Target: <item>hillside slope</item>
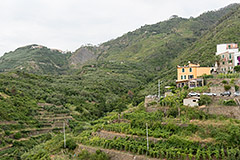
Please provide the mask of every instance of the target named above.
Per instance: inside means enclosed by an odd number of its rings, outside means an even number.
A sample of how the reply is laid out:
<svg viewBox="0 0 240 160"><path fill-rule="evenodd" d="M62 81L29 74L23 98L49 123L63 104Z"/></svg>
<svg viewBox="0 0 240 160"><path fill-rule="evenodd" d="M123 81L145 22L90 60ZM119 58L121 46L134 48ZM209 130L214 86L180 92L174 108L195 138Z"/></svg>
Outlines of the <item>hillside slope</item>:
<svg viewBox="0 0 240 160"><path fill-rule="evenodd" d="M21 47L17 49L14 51L6 53L0 59L0 71L6 71L19 70L26 71L31 73L50 74L59 74L64 73L64 69L66 71L68 62L67 61L68 54L64 54L58 50L50 49L46 47L38 45L28 45L30 46Z"/></svg>

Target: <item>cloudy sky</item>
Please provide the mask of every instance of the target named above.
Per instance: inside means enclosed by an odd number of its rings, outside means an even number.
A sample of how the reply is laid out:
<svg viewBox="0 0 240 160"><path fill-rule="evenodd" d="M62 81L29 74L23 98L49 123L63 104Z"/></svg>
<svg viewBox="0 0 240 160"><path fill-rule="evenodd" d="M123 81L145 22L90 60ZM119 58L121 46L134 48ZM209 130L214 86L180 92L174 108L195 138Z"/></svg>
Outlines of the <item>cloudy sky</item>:
<svg viewBox="0 0 240 160"><path fill-rule="evenodd" d="M204 12L221 8L232 3L240 3L240 0L1 0L0 7L0 55L2 55L6 52L13 50L21 46L32 44L39 44L44 45L50 48L56 48L64 50L74 51L82 45L88 44L90 43L96 45L117 37L129 31L132 31L146 24L151 24L168 19L172 15L176 15L187 18L191 16L195 17Z"/></svg>

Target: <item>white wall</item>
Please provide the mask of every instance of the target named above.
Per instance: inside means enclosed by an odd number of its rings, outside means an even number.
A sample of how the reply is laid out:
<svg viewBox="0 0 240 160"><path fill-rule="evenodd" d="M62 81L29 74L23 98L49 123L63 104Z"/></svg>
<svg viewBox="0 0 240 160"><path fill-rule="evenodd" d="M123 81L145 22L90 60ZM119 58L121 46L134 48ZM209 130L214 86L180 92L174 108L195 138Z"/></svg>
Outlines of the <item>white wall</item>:
<svg viewBox="0 0 240 160"><path fill-rule="evenodd" d="M218 44L217 46L217 50L216 55L218 55L225 52L231 52L235 53L239 52L239 51L238 47L237 49L227 49L227 46L230 44Z"/></svg>

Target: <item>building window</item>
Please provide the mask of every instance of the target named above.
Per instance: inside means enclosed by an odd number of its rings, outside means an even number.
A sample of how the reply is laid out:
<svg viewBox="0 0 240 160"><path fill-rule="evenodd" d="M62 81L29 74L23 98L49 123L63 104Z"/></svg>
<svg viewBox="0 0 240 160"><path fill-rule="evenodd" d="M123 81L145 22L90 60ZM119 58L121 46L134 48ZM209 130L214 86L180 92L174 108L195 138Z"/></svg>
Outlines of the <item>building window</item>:
<svg viewBox="0 0 240 160"><path fill-rule="evenodd" d="M223 66L225 63L226 62L222 62Z"/></svg>
<svg viewBox="0 0 240 160"><path fill-rule="evenodd" d="M186 79L186 75L184 75L184 79Z"/></svg>
<svg viewBox="0 0 240 160"><path fill-rule="evenodd" d="M231 45L228 45L228 48L231 49Z"/></svg>
<svg viewBox="0 0 240 160"><path fill-rule="evenodd" d="M192 72L192 68L189 68L189 72Z"/></svg>
<svg viewBox="0 0 240 160"><path fill-rule="evenodd" d="M232 60L229 60L228 63L232 63Z"/></svg>
<svg viewBox="0 0 240 160"><path fill-rule="evenodd" d="M231 53L230 55L229 53L229 59L233 58L232 57Z"/></svg>
<svg viewBox="0 0 240 160"><path fill-rule="evenodd" d="M183 76L181 74L181 79L183 79Z"/></svg>
<svg viewBox="0 0 240 160"><path fill-rule="evenodd" d="M186 69L182 68L182 72L185 72L185 70Z"/></svg>
<svg viewBox="0 0 240 160"><path fill-rule="evenodd" d="M198 102L195 100L193 100L193 102Z"/></svg>
<svg viewBox="0 0 240 160"><path fill-rule="evenodd" d="M224 55L222 55L222 58L224 58Z"/></svg>
<svg viewBox="0 0 240 160"><path fill-rule="evenodd" d="M188 75L188 79L193 79L193 75Z"/></svg>

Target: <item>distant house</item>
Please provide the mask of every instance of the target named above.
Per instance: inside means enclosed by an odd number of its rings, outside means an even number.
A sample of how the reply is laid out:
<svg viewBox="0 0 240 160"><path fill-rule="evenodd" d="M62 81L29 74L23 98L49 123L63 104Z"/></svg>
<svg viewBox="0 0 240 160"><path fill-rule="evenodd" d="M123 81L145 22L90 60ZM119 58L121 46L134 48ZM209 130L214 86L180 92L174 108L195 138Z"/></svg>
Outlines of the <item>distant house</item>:
<svg viewBox="0 0 240 160"><path fill-rule="evenodd" d="M217 50L216 55L220 57L220 59L218 63L217 64L217 72L220 73L224 73L233 72L234 70L234 66L240 65L240 53L238 47L238 45L234 43L231 43L227 44L218 44L217 46Z"/></svg>
<svg viewBox="0 0 240 160"><path fill-rule="evenodd" d="M183 101L183 105L191 107L199 106L199 103L200 97L188 97L190 98L185 98Z"/></svg>
<svg viewBox="0 0 240 160"><path fill-rule="evenodd" d="M193 64L190 62L189 61L187 66L177 66L177 78L176 83L177 87L189 86L188 87L190 88L199 87L204 85L203 79L197 77L204 75L204 74L209 75L210 75L213 68L211 67L200 67L200 65L198 64Z"/></svg>

